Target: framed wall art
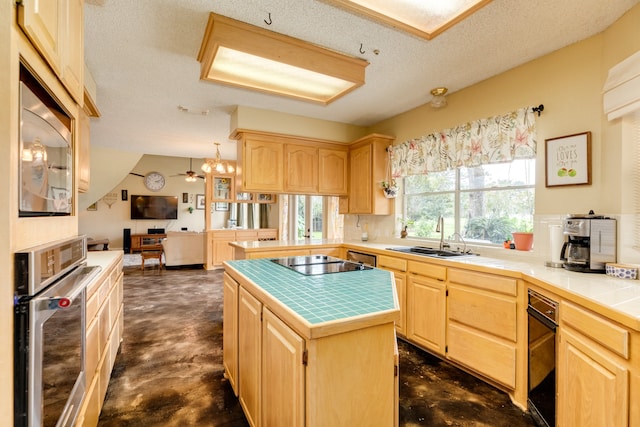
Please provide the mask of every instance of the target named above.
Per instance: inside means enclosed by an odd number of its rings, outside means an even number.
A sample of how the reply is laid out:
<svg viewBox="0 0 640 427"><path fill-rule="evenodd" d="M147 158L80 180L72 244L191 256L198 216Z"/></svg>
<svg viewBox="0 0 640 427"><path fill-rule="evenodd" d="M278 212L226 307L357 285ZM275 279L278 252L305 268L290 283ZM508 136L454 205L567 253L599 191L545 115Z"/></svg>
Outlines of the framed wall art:
<svg viewBox="0 0 640 427"><path fill-rule="evenodd" d="M218 211L228 211L229 209L229 203L225 202L216 202L215 205L215 210Z"/></svg>
<svg viewBox="0 0 640 427"><path fill-rule="evenodd" d="M545 140L545 183L546 187L553 187L575 185L591 185L591 132L584 132Z"/></svg>
<svg viewBox="0 0 640 427"><path fill-rule="evenodd" d="M205 209L205 195L203 194L197 194L196 197L196 209L203 210Z"/></svg>

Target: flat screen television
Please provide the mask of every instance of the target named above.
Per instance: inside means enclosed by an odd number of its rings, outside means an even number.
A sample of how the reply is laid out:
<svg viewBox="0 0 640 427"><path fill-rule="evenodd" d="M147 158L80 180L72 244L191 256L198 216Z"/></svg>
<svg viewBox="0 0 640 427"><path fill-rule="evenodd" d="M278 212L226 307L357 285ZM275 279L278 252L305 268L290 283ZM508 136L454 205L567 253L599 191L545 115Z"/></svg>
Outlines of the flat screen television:
<svg viewBox="0 0 640 427"><path fill-rule="evenodd" d="M156 220L173 219L177 219L178 215L178 196L139 195L132 195L130 199L131 201L131 219Z"/></svg>

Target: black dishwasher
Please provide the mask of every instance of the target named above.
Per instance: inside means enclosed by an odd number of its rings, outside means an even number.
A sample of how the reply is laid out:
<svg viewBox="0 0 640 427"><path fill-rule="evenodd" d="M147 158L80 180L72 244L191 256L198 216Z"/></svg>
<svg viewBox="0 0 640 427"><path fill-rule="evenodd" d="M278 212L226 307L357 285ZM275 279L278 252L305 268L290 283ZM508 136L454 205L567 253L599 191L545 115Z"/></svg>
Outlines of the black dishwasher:
<svg viewBox="0 0 640 427"><path fill-rule="evenodd" d="M558 303L539 293L529 289L528 294L528 387L528 402L529 410L536 423L540 426L545 427L555 426L556 400L555 350L556 332L558 316Z"/></svg>

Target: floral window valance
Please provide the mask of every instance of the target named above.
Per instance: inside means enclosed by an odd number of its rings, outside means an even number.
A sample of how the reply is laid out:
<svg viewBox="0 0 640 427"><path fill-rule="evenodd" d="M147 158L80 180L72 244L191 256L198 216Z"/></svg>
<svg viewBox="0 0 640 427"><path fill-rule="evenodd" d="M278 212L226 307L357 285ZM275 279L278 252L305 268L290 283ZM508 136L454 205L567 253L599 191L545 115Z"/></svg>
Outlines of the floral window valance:
<svg viewBox="0 0 640 427"><path fill-rule="evenodd" d="M531 107L525 107L507 114L488 118L462 124L455 127L406 141L391 148L391 174L395 178L462 167L473 167L487 164L508 162L517 159L536 158L536 148L535 115Z"/></svg>

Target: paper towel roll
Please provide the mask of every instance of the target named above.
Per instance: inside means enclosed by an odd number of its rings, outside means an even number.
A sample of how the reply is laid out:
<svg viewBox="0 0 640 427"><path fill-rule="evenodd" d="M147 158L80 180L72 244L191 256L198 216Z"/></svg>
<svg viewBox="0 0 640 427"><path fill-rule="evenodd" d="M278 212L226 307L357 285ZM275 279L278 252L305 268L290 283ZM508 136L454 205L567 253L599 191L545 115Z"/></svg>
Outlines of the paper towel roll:
<svg viewBox="0 0 640 427"><path fill-rule="evenodd" d="M564 240L563 230L561 225L549 225L549 246L550 251L549 251L552 263L562 263L561 258L561 251Z"/></svg>

